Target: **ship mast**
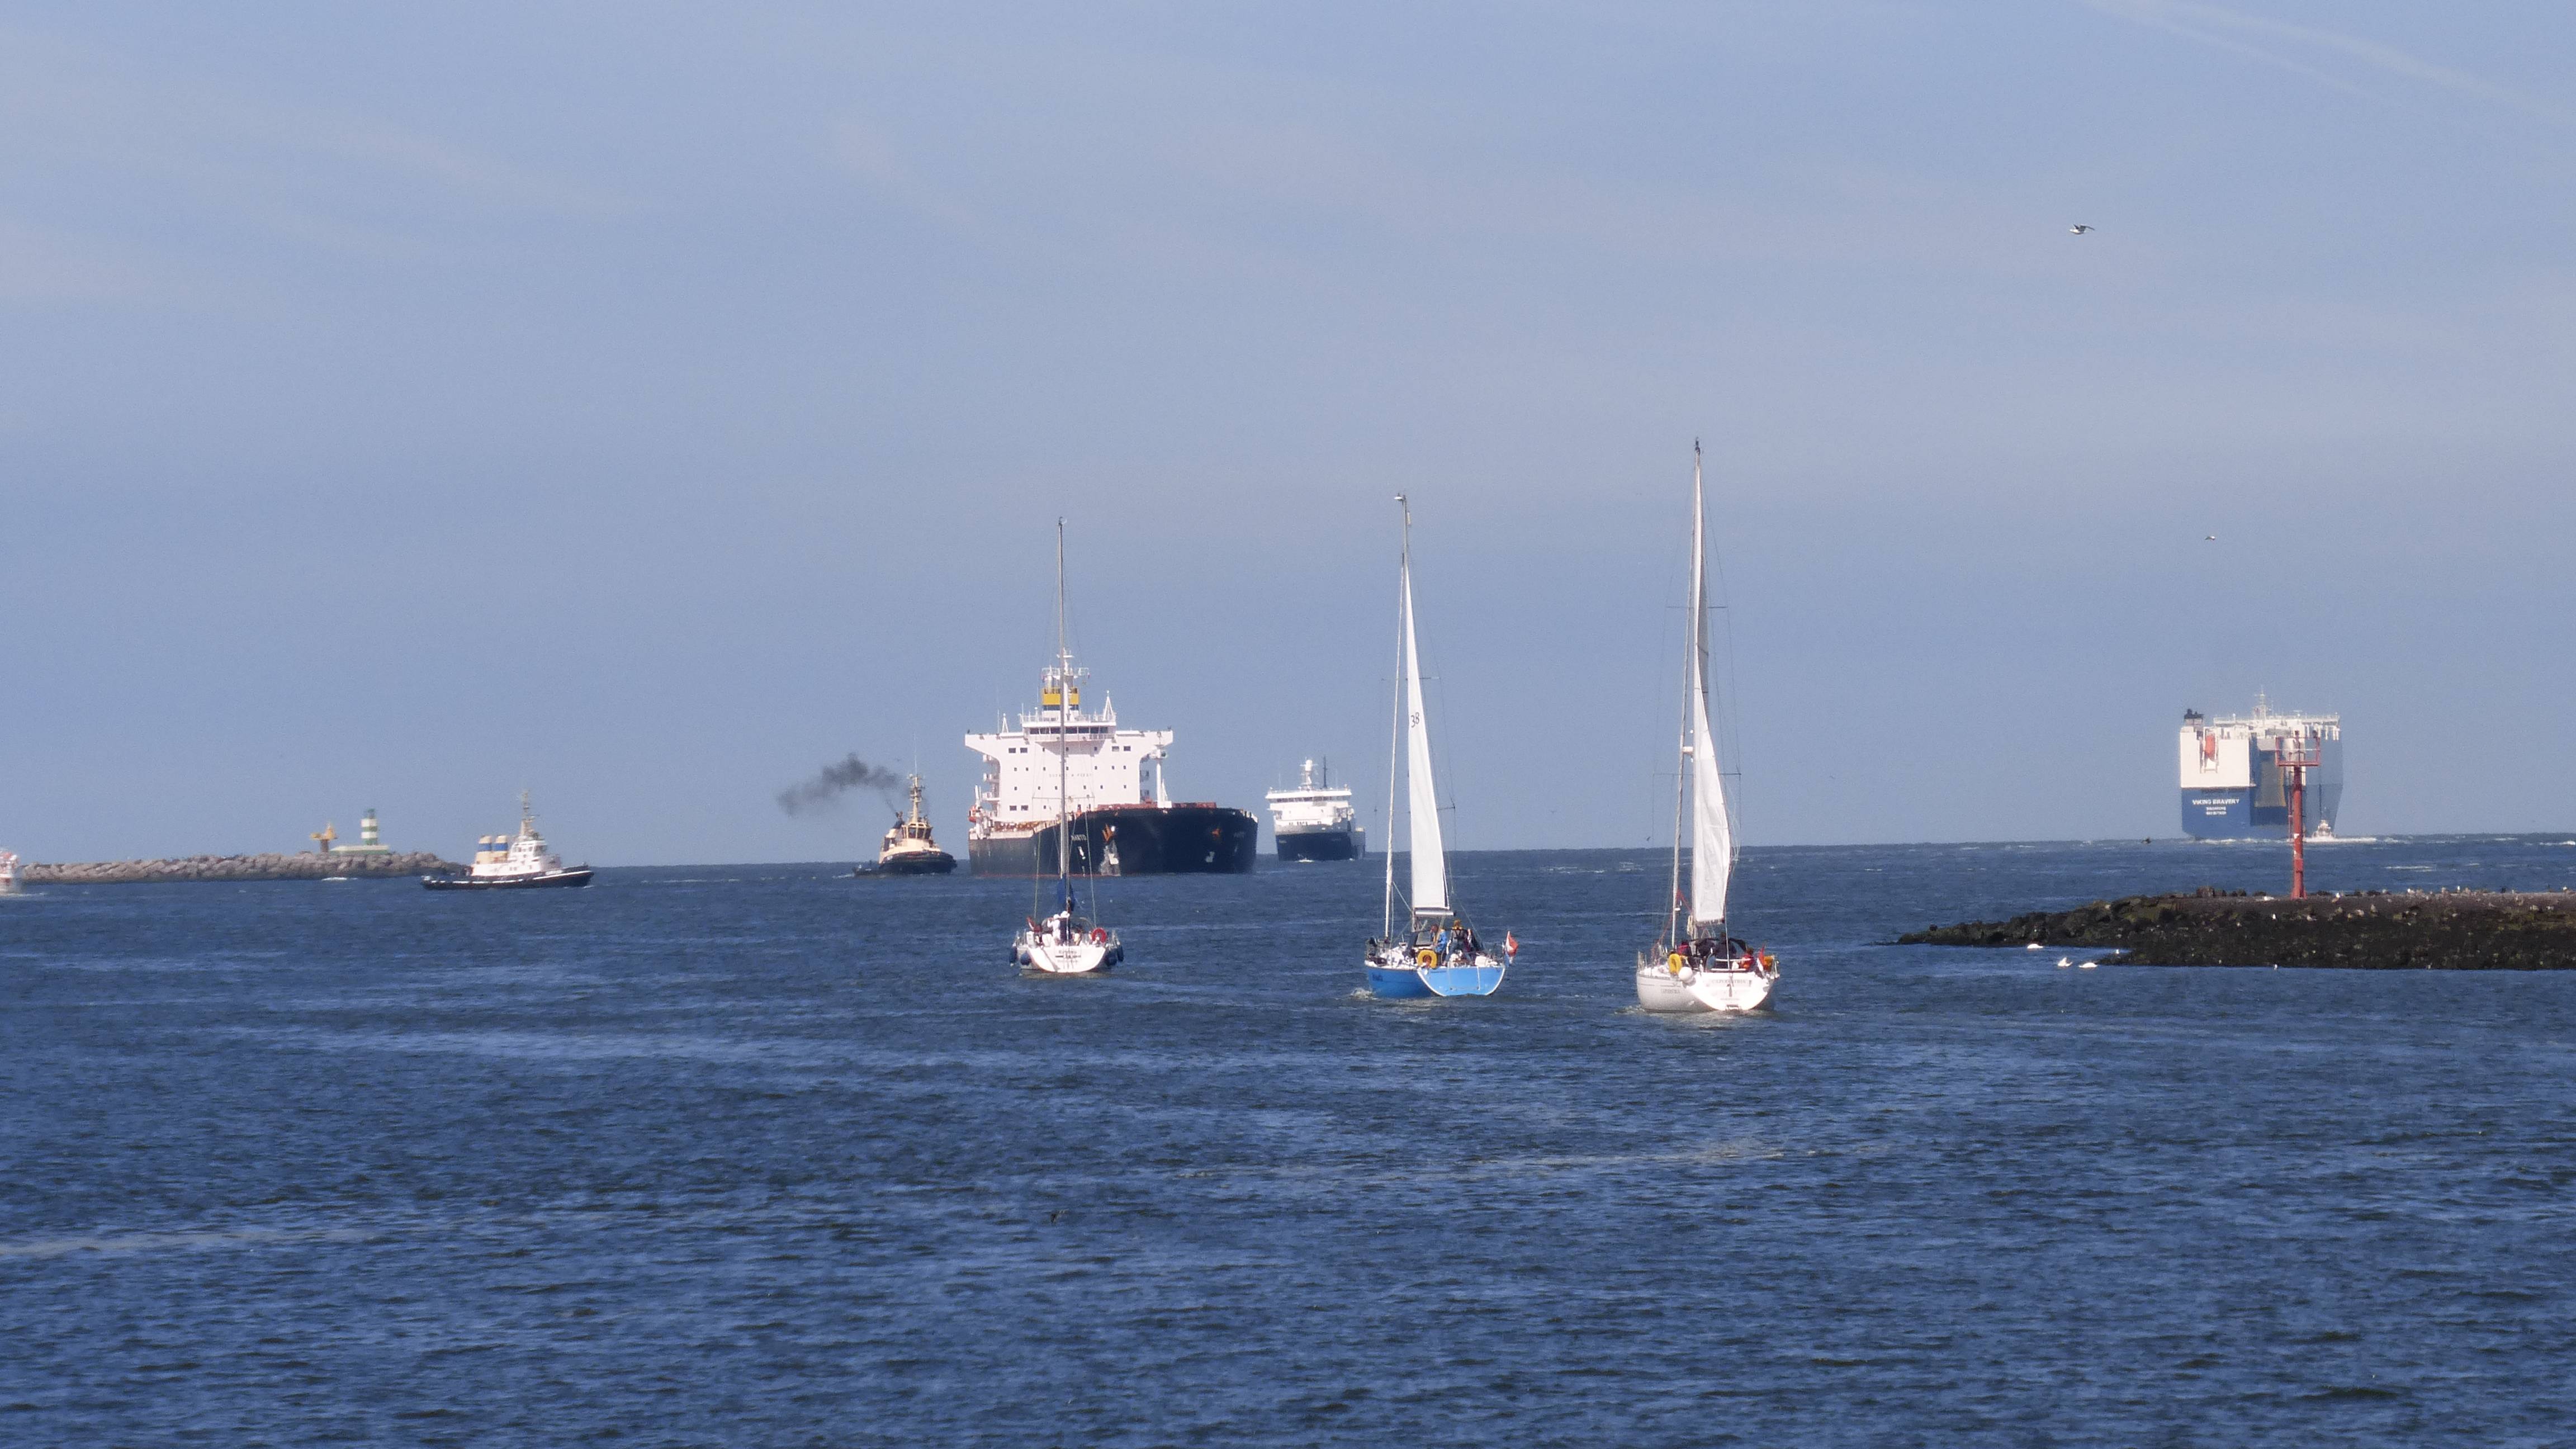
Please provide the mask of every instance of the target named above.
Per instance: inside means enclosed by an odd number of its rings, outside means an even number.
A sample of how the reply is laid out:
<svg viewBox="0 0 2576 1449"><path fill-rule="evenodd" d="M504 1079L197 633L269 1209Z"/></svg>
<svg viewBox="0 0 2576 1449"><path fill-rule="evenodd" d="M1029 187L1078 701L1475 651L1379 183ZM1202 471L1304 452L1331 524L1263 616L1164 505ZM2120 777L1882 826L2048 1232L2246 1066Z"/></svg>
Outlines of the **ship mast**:
<svg viewBox="0 0 2576 1449"><path fill-rule="evenodd" d="M1382 937L1391 940L1394 893L1394 814L1396 798L1396 773L1402 745L1402 733L1405 704L1404 639L1403 590L1409 579L1409 504L1404 494L1394 498L1403 509L1403 543L1400 558L1400 585L1397 638L1398 647L1394 693L1395 703L1392 717L1387 811L1385 817L1387 837L1382 848L1385 856L1385 881L1382 914Z"/></svg>
<svg viewBox="0 0 2576 1449"><path fill-rule="evenodd" d="M1064 912L1069 916L1074 906L1070 882L1070 828L1067 766L1070 670L1065 633L1064 557L1064 519L1058 518L1056 601L1058 730L1056 744L1059 779L1059 876Z"/></svg>

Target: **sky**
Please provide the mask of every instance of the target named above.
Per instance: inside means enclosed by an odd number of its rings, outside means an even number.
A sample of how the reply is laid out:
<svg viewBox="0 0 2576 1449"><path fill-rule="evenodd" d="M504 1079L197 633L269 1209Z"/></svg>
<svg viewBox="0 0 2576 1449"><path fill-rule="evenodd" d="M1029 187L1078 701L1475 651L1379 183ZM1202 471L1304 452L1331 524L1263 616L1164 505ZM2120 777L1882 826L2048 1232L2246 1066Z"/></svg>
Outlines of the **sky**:
<svg viewBox="0 0 2576 1449"><path fill-rule="evenodd" d="M959 737L1032 700L1050 645L1054 523L1065 519L1075 648L1128 726L1171 729L1174 794L1249 807L1318 754L1368 802L1384 791L1399 490L1413 498L1419 606L1453 847L1640 846L1668 840L1692 446L1704 439L1723 594L1722 709L1748 844L2173 836L2179 716L2271 703L2344 714L2346 834L2576 829L2569 567L2576 432L2576 14L2562 5L2023 0L1978 3L1307 5L78 4L25 0L0 27L0 844L40 861L290 849L376 805L391 844L449 855L511 822L523 786L567 857L611 864L860 858L886 824L877 802L788 817L776 793L845 754L922 771L943 842L959 849L977 765Z"/></svg>

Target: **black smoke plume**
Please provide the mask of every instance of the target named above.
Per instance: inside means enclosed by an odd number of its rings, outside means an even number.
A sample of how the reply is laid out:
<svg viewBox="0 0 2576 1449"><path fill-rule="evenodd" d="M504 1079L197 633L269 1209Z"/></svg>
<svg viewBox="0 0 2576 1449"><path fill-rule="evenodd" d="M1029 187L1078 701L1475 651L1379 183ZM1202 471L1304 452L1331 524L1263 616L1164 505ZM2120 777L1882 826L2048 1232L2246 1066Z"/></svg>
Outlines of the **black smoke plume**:
<svg viewBox="0 0 2576 1449"><path fill-rule="evenodd" d="M869 764L853 754L842 761L825 766L812 778L780 792L776 798L781 809L791 816L836 805L843 793L854 788L875 789L892 804L894 789L904 781L899 773Z"/></svg>

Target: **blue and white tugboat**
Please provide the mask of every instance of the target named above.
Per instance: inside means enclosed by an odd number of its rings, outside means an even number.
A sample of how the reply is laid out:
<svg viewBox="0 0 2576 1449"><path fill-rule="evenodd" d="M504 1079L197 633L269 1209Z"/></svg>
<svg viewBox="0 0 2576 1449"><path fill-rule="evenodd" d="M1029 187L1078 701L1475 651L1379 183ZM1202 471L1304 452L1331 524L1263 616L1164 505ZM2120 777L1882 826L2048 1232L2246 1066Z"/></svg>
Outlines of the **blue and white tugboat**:
<svg viewBox="0 0 2576 1449"><path fill-rule="evenodd" d="M435 890L470 890L586 887L591 881L593 870L588 866L565 868L559 856L550 852L535 825L527 791L522 790L522 818L515 836L502 835L482 837L467 876L437 875L423 877L424 887Z"/></svg>
<svg viewBox="0 0 2576 1449"><path fill-rule="evenodd" d="M1410 505L1404 513L1404 543L1400 566L1399 669L1395 739L1391 744L1388 814L1391 823L1395 810L1395 778L1400 765L1406 781L1410 872L1407 915L1402 932L1397 929L1393 850L1388 849L1381 938L1368 942L1364 957L1371 994L1383 999L1489 995L1498 990L1517 945L1508 935L1501 955L1487 948L1470 923L1451 906L1415 634L1409 551Z"/></svg>

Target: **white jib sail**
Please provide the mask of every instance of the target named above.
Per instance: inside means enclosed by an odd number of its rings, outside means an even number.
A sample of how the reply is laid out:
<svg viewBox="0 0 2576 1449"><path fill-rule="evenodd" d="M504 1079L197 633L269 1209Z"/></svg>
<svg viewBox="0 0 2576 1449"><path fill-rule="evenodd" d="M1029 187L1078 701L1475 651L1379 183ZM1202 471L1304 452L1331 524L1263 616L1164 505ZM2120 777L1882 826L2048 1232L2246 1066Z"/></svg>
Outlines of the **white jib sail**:
<svg viewBox="0 0 2576 1449"><path fill-rule="evenodd" d="M1692 741L1691 770L1693 803L1692 818L1691 920L1696 925L1724 920L1732 863L1732 844L1718 746L1710 727L1707 692L1707 669L1704 512L1695 465L1689 680Z"/></svg>
<svg viewBox="0 0 2576 1449"><path fill-rule="evenodd" d="M1416 912L1447 912L1445 859L1431 759L1428 727L1415 634L1413 604L1408 561L1402 582L1405 666L1408 808L1412 908Z"/></svg>

